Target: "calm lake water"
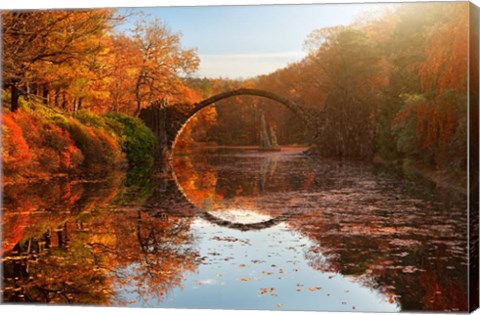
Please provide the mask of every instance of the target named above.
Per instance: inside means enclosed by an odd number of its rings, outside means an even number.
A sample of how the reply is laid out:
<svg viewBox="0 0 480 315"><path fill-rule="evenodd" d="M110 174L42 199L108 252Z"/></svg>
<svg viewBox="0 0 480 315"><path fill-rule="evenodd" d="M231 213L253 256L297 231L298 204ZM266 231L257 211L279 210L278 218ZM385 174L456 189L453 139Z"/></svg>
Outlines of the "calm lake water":
<svg viewBox="0 0 480 315"><path fill-rule="evenodd" d="M177 155L172 162L172 171L164 176L139 171L126 174L114 174L99 182L58 180L28 185L4 187L3 225L4 302L35 303L121 305L136 307L162 307L344 311L467 310L467 243L466 198L428 183L382 170L361 162L314 159L303 154L301 149L283 148L282 152L260 152L250 149L211 149L199 154Z"/></svg>

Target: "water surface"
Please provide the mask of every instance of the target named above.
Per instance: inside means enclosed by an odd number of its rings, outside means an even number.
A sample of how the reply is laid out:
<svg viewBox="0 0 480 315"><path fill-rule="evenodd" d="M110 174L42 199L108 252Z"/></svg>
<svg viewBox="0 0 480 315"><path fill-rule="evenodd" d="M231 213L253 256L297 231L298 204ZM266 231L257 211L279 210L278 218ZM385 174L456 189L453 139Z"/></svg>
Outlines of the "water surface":
<svg viewBox="0 0 480 315"><path fill-rule="evenodd" d="M302 149L284 148L280 153L238 149L213 149L197 154L174 156L171 175L119 174L100 182L71 182L66 180L30 185L7 186L4 190L4 302L58 303L199 308L370 311L429 310L467 310L466 203L464 197L421 181L390 173L358 161L336 161L315 159L302 154Z"/></svg>

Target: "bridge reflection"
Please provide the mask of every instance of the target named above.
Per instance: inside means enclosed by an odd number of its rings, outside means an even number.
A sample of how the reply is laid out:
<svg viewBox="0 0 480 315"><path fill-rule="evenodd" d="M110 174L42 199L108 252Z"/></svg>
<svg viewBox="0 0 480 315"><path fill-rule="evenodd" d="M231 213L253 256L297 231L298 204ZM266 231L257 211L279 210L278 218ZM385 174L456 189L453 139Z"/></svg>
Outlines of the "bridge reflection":
<svg viewBox="0 0 480 315"><path fill-rule="evenodd" d="M259 230L269 228L283 222L290 220L294 215L293 210L284 211L270 219L261 222L251 223L243 223L233 222L223 218L216 216L207 210L201 208L186 194L174 171L169 167L170 174L166 176L162 181L163 184L158 186L142 207L142 211L146 212L154 217L161 218L168 220L169 217L198 217L216 225L242 231ZM265 179L261 180L262 188L265 184ZM266 167L266 172L270 169Z"/></svg>

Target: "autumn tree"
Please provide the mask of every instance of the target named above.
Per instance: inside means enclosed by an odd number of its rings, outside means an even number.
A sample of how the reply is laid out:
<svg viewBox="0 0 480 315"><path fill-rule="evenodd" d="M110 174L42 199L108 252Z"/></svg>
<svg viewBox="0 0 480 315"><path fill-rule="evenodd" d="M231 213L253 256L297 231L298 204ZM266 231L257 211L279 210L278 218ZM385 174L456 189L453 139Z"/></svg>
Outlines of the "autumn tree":
<svg viewBox="0 0 480 315"><path fill-rule="evenodd" d="M18 101L21 94L27 96L37 93L45 100L49 97L49 90L54 83L57 89L63 86L72 86L72 81L61 76L68 72L63 66L68 65L76 65L75 73L66 78L82 77L77 70L92 71L85 63L90 58L102 50L102 38L110 28L109 22L113 19L114 11L106 9L96 10L28 11L8 11L2 12L3 22L3 71L5 87L11 88L11 110L15 111L19 105Z"/></svg>
<svg viewBox="0 0 480 315"><path fill-rule="evenodd" d="M135 71L135 81L134 91L136 103L136 109L135 114L138 115L142 107L147 104L158 98L171 96L180 93L178 87L183 85L180 78L181 75L188 74L197 69L199 64L199 60L194 49L184 49L181 45L181 33L172 33L166 25L158 18L149 24L145 21L141 21L132 32L133 57L137 63Z"/></svg>
<svg viewBox="0 0 480 315"><path fill-rule="evenodd" d="M375 101L376 75L379 70L378 64L379 56L374 43L364 31L346 27L336 27L317 30L310 35L306 42L310 52L308 57L310 64L317 74L315 84L327 94L322 112L322 131L321 138L317 141L321 154L339 157L345 156L358 157L367 157L373 154L373 115Z"/></svg>
<svg viewBox="0 0 480 315"><path fill-rule="evenodd" d="M450 167L461 169L466 167L467 114L466 109L468 50L468 5L463 3L452 3L439 6L429 6L430 10L428 15L417 16L418 21L415 25L423 27L411 31L416 40L409 43L402 51L416 51L417 59L409 62L408 67L415 70L415 74L409 74L416 77L415 86L404 90L402 106L395 117L394 124L400 150L409 159L437 167ZM408 68L402 71L398 70L393 73L405 76ZM409 25L399 24L399 29L407 28L411 29ZM398 13L411 12L405 8Z"/></svg>

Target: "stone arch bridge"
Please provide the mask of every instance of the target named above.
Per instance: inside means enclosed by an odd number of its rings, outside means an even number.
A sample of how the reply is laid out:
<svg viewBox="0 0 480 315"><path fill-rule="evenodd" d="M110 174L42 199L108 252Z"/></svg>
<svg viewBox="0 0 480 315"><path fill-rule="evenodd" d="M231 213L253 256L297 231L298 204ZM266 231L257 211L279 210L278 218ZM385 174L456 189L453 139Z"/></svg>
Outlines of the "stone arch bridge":
<svg viewBox="0 0 480 315"><path fill-rule="evenodd" d="M314 135L318 134L319 127L317 121L318 111L299 104L289 99L268 91L263 90L242 88L221 93L194 104L177 104L170 106L163 100L159 100L141 111L139 116L154 133L157 138L157 145L155 150L155 154L158 160L169 156L175 144L177 137L188 122L193 116L201 110L216 103L217 102L231 97L248 95L266 98L277 102L290 110L303 120L308 128L314 131Z"/></svg>

